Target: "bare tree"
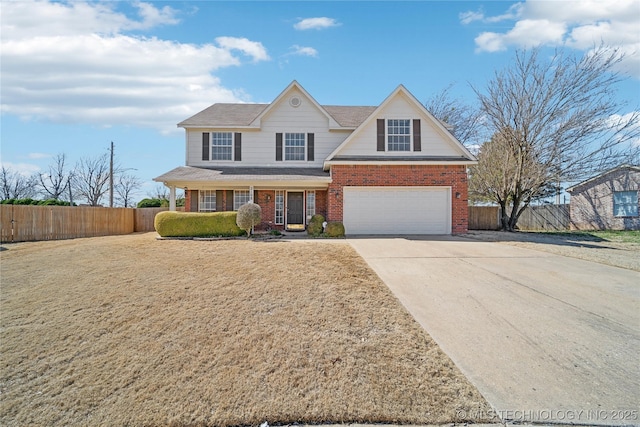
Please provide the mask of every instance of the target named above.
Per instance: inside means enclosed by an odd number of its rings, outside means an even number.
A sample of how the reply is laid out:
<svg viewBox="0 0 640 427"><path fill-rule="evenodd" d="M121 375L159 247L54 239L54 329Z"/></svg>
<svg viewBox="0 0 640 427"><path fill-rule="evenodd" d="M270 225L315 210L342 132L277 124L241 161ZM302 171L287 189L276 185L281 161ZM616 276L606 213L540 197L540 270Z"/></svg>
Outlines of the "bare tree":
<svg viewBox="0 0 640 427"><path fill-rule="evenodd" d="M168 187L167 187L162 184L156 184L154 188L148 193L147 194L150 198L164 200L169 200L169 191Z"/></svg>
<svg viewBox="0 0 640 427"><path fill-rule="evenodd" d="M35 188L37 183L37 179L34 175L28 176L23 175L4 166L2 166L0 170L0 195L2 200L11 199L19 199L31 197L35 194Z"/></svg>
<svg viewBox="0 0 640 427"><path fill-rule="evenodd" d="M483 191L504 207L502 230L512 231L516 229L519 216L532 200L554 184L559 187L561 183L581 180L598 172L628 161L637 154L638 147L633 146L632 141L640 135L640 113L621 114L622 106L613 96L616 84L625 78L614 70L623 57L618 50L601 47L578 59L558 50L550 60L541 57L540 49L518 51L511 65L495 74L484 92L474 89L481 103L481 108L493 136L489 146L482 148L479 164L471 169L470 184L474 191ZM506 180L499 191L495 189L494 183L497 178ZM503 177L496 177L496 171L489 166L496 162Z"/></svg>
<svg viewBox="0 0 640 427"><path fill-rule="evenodd" d="M64 193L69 188L72 172L73 171L68 171L65 166L66 157L65 154L59 153L54 157L53 162L49 165L47 173L40 174L38 177L38 183L44 197L59 200Z"/></svg>
<svg viewBox="0 0 640 427"><path fill-rule="evenodd" d="M110 162L109 157L106 153L96 157L84 157L79 160L76 166L73 176L73 186L77 195L85 199L90 206L99 206L102 198L108 190L108 185L110 174Z"/></svg>
<svg viewBox="0 0 640 427"><path fill-rule="evenodd" d="M443 90L434 94L424 105L430 113L439 120L449 126L453 135L461 142L466 145L472 145L477 143L479 138L481 127L481 116L479 108L469 104L458 98L454 98L451 94L453 83Z"/></svg>
<svg viewBox="0 0 640 427"><path fill-rule="evenodd" d="M132 201L132 197L135 193L142 185L142 181L137 177L133 175L129 174L122 174L115 179L114 190L116 194L118 201L125 207L129 207Z"/></svg>

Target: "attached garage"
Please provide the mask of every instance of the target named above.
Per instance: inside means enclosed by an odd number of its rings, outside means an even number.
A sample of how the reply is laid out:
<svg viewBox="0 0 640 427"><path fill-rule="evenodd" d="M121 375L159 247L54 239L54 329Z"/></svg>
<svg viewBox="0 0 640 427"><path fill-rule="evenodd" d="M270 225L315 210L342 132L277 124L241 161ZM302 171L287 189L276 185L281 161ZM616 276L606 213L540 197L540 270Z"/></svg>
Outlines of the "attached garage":
<svg viewBox="0 0 640 427"><path fill-rule="evenodd" d="M347 235L368 234L451 234L451 187L404 187L344 187L343 221Z"/></svg>

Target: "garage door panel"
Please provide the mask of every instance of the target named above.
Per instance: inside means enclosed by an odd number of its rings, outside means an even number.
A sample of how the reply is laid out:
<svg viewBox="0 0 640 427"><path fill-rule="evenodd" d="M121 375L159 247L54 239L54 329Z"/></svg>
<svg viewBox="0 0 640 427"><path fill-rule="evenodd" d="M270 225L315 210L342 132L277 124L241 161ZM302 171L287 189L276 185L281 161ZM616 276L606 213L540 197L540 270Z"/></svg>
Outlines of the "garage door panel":
<svg viewBox="0 0 640 427"><path fill-rule="evenodd" d="M450 189L446 187L418 187L414 188L398 187L344 187L344 210L343 220L347 234L450 234Z"/></svg>

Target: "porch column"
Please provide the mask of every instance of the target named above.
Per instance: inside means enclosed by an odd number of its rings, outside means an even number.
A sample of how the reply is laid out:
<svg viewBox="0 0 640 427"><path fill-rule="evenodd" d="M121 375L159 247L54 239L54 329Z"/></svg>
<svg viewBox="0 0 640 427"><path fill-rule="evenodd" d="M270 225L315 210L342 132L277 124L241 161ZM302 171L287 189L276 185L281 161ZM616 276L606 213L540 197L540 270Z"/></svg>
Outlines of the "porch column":
<svg viewBox="0 0 640 427"><path fill-rule="evenodd" d="M171 186L169 187L170 191L169 210L172 211L176 211L176 188L175 186Z"/></svg>

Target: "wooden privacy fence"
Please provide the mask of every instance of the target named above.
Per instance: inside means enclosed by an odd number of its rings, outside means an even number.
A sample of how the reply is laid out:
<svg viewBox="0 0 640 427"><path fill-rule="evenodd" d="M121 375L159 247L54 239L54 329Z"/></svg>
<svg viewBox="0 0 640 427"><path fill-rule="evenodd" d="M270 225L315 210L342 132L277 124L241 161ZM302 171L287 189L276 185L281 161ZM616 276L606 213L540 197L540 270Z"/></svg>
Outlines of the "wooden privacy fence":
<svg viewBox="0 0 640 427"><path fill-rule="evenodd" d="M140 231L154 231L153 220L158 212L169 209L165 208L144 208L140 209L124 208L50 206L24 205L0 205L0 241L4 243L8 242L52 240L124 234Z"/></svg>
<svg viewBox="0 0 640 427"><path fill-rule="evenodd" d="M548 230L557 231L569 229L570 222L569 207L568 203L563 205L553 205L531 206L524 210L518 221L518 228L521 230Z"/></svg>
<svg viewBox="0 0 640 427"><path fill-rule="evenodd" d="M166 207L160 207L156 208L143 208L133 209L135 217L135 232L146 232L155 230L154 225L154 219L156 214L160 212L170 210Z"/></svg>
<svg viewBox="0 0 640 427"><path fill-rule="evenodd" d="M469 230L496 230L500 228L500 206L469 206L468 225Z"/></svg>
<svg viewBox="0 0 640 427"><path fill-rule="evenodd" d="M553 205L531 206L526 209L521 215L518 221L517 225L520 230L525 230L529 231L538 230L565 230L569 229L570 220L569 215L569 204L563 205ZM500 207L496 206L469 206L469 219L468 226L469 230L496 230L500 228Z"/></svg>

